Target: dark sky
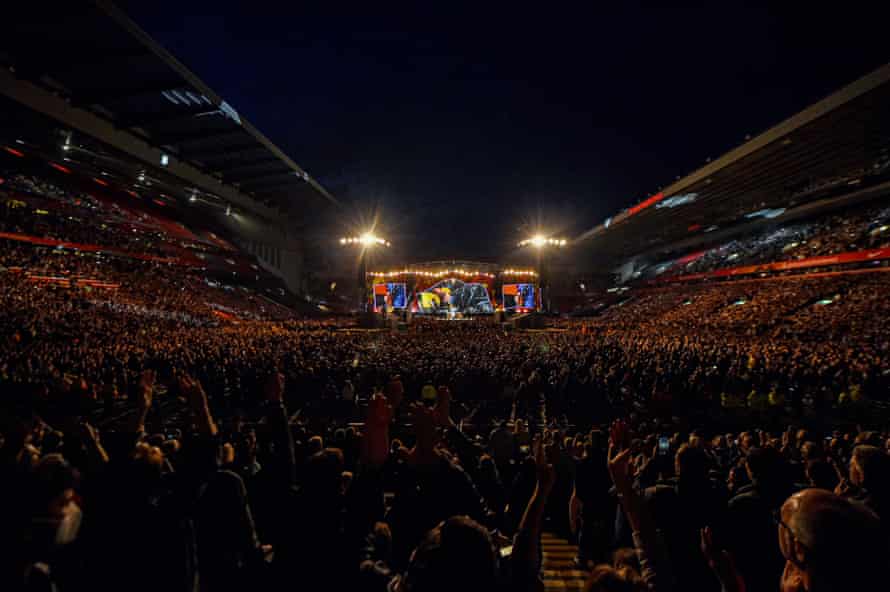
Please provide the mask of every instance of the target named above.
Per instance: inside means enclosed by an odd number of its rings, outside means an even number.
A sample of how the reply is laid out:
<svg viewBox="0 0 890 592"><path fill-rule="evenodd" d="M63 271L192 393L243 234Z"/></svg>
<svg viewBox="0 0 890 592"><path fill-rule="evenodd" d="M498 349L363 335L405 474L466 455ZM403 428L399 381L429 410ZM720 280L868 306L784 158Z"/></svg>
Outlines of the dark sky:
<svg viewBox="0 0 890 592"><path fill-rule="evenodd" d="M816 4L716 2L680 4L664 2L562 3L511 4L442 2L436 7L387 9L388 3L371 3L375 12L313 12L300 3L161 1L119 3L145 29L315 177L364 216L379 212L392 239L407 260L441 257L494 257L515 244L524 223L567 235L588 228L741 142L885 62L889 56L883 20L874 8L845 3L824 12Z"/></svg>

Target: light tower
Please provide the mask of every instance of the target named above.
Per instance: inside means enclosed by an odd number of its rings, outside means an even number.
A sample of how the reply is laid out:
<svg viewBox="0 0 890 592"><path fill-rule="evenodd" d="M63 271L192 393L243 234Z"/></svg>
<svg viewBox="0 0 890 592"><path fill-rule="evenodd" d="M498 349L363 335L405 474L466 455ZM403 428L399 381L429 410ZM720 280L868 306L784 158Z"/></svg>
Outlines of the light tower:
<svg viewBox="0 0 890 592"><path fill-rule="evenodd" d="M519 242L517 246L520 248L525 248L529 247L534 249L536 253L536 266L538 274L538 285L541 296L541 307L544 312L550 312L549 254L555 249L564 248L569 242L565 239L561 238L549 237L542 234L537 234L529 238Z"/></svg>
<svg viewBox="0 0 890 592"><path fill-rule="evenodd" d="M387 240L376 235L373 232L369 231L357 236L341 238L339 242L343 246L354 246L359 248L359 265L357 294L358 304L358 310L362 312L367 311L369 302L367 290L367 260L369 252L374 248L383 247L390 247L391 243Z"/></svg>

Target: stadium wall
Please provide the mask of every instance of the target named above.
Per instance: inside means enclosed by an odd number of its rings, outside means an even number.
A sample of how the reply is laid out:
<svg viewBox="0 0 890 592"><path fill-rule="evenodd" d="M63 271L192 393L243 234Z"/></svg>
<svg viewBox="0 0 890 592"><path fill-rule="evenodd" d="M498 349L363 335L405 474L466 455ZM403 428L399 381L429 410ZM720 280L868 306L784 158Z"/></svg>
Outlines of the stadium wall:
<svg viewBox="0 0 890 592"><path fill-rule="evenodd" d="M305 261L305 252L302 239L298 234L291 233L276 225L266 223L240 211L233 211L229 216L221 212L214 216L216 222L225 229L234 242L245 251L256 256L263 267L283 280L290 291L296 294L306 293Z"/></svg>

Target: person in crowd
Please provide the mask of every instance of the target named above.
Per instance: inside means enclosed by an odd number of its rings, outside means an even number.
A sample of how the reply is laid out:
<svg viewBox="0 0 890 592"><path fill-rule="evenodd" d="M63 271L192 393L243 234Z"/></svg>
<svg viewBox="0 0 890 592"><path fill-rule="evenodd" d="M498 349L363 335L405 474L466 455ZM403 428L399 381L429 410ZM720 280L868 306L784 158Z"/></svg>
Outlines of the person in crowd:
<svg viewBox="0 0 890 592"><path fill-rule="evenodd" d="M887 539L876 514L860 503L847 500L821 489L807 489L788 498L777 515L778 538L785 564L781 579L781 590L819 591L862 590L871 588L881 581L888 550Z"/></svg>
<svg viewBox="0 0 890 592"><path fill-rule="evenodd" d="M890 518L890 462L890 456L882 449L869 444L860 444L854 448L849 468L849 483L852 487L851 496L867 506L885 522Z"/></svg>
<svg viewBox="0 0 890 592"><path fill-rule="evenodd" d="M776 541L771 535L774 527L771 517L793 491L793 484L790 479L787 463L778 450L768 447L754 447L747 452L744 463L750 483L742 488L729 500L725 526L713 528L721 537L725 537L725 546L733 555L736 566L751 589L767 589L777 581L783 569L783 560Z"/></svg>

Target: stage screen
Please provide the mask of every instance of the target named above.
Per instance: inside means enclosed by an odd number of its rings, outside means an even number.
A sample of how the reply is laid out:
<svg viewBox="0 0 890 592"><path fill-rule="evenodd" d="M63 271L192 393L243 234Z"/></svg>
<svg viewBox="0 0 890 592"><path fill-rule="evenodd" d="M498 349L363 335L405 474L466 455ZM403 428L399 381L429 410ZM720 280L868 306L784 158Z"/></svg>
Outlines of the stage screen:
<svg viewBox="0 0 890 592"><path fill-rule="evenodd" d="M424 289L418 289L416 296L416 310L418 314L449 314L458 313L467 315L474 314L490 314L494 312L486 284L479 282L467 282L453 277L439 281Z"/></svg>
<svg viewBox="0 0 890 592"><path fill-rule="evenodd" d="M374 284L374 311L382 310L384 306L388 311L404 309L407 307L407 289L405 283L384 283L382 284Z"/></svg>
<svg viewBox="0 0 890 592"><path fill-rule="evenodd" d="M502 288L503 298L503 306L505 310L536 310L535 284L504 284Z"/></svg>

